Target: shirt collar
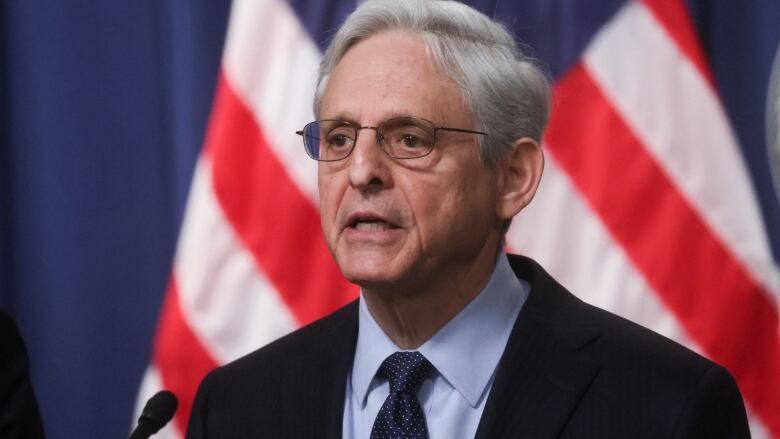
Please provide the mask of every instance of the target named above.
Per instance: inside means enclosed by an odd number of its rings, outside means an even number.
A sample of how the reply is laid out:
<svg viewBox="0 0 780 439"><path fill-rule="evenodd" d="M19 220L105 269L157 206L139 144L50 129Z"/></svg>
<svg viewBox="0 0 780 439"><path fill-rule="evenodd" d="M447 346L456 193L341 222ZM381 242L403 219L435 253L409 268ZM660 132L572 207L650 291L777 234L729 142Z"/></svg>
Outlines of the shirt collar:
<svg viewBox="0 0 780 439"><path fill-rule="evenodd" d="M503 251L498 257L496 266L486 287L459 313L418 349L433 365L437 370L474 408L486 390L503 352L517 316L528 295L528 284L515 276ZM391 340L372 317L361 295L359 310L359 327L356 351L351 377L351 382L354 395L363 406L366 402L366 397L375 375L385 358L401 349Z"/></svg>

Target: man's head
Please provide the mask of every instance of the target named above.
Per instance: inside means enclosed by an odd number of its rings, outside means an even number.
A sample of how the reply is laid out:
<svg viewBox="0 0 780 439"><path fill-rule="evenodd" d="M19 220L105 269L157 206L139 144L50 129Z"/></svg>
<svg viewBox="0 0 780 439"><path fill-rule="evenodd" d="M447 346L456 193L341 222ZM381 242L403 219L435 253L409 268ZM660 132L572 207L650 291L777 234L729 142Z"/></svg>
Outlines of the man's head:
<svg viewBox="0 0 780 439"><path fill-rule="evenodd" d="M339 150L341 160L319 163L319 180L322 227L327 242L346 278L366 288L404 290L413 294L421 289L435 288L450 280L484 278L484 270L491 270L506 224L532 199L540 178L543 161L539 143L548 116L549 86L545 76L526 58L519 53L511 36L499 25L466 6L452 2L414 1L367 2L351 15L335 37L322 62L315 104L316 119L348 121L347 130L332 129L342 123L317 125L324 150ZM406 118L397 130L396 117L423 119L419 124ZM426 155L407 159L422 149Z"/></svg>
<svg viewBox="0 0 780 439"><path fill-rule="evenodd" d="M530 58L520 51L514 39L504 27L473 8L455 1L401 0L367 1L348 17L327 49L320 65L319 76L314 102L314 114L317 119L321 118L322 98L333 70L347 51L362 40L389 30L404 30L420 36L431 59L458 87L465 104L472 114L476 130L491 133L488 138L480 138L483 158L487 164L495 164L504 152L518 139L527 137L540 141L549 116L550 106L549 80Z"/></svg>

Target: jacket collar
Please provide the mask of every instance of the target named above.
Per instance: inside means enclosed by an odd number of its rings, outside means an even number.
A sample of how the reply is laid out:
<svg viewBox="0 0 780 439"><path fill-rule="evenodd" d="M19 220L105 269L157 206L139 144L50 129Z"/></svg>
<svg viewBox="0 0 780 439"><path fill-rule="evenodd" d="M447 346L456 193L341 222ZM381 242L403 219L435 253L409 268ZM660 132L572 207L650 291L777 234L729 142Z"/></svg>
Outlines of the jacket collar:
<svg viewBox="0 0 780 439"><path fill-rule="evenodd" d="M600 365L577 351L600 336L600 332L582 312L582 303L553 279L536 262L524 257L510 256L510 263L517 276L528 281L531 287L530 295L516 322L501 361L476 435L477 439L512 437L557 437L598 371Z"/></svg>

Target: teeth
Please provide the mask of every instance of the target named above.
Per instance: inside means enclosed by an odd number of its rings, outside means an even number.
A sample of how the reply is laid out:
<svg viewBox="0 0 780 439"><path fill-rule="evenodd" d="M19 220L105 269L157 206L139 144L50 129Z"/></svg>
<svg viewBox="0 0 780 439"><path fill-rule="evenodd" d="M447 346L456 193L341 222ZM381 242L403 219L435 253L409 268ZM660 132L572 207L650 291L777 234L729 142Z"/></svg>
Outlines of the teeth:
<svg viewBox="0 0 780 439"><path fill-rule="evenodd" d="M356 230L371 232L377 232L386 230L390 228L388 224L384 222L357 222L355 226Z"/></svg>

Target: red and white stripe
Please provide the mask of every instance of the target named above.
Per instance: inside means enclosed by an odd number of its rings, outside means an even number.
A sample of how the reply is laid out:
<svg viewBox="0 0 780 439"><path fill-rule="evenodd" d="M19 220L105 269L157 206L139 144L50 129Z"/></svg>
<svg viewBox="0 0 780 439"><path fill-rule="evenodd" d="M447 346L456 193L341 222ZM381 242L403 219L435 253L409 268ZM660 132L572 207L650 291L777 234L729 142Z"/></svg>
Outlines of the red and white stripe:
<svg viewBox="0 0 780 439"><path fill-rule="evenodd" d="M173 423L157 434L161 437L180 438L186 426L197 385L208 370L237 358L334 309L355 297L357 289L342 278L321 237L317 212L316 163L302 160L302 145L294 132L312 118L311 106L320 54L284 0L234 1L223 60L223 66L203 152L197 164L178 245L170 287L167 292L154 349L153 360L142 383L138 407L157 390L168 387L180 397L180 408Z"/></svg>
<svg viewBox="0 0 780 439"><path fill-rule="evenodd" d="M715 359L733 372L748 406L754 438L780 437L780 327L778 320L780 271L772 259L756 199L737 144L682 1L647 0L628 2L592 40L580 62L555 85L556 106L545 144L548 165L536 200L515 219L506 239L509 247L536 258L566 286L590 303L620 314ZM171 279L163 308L152 361L141 388L139 402L164 387L178 394L182 404L174 424L161 432L162 437L182 437L197 384L208 370L238 357L330 311L354 297L357 289L342 279L319 233L315 162L304 159L295 131L309 120L320 53L284 0L234 0L219 85L205 146L195 172Z"/></svg>
<svg viewBox="0 0 780 439"><path fill-rule="evenodd" d="M539 259L563 282L588 301L632 319L713 358L730 369L737 380L748 405L754 437L780 436L780 342L777 312L778 268L772 260L756 200L734 137L698 47L682 2L629 2L593 39L580 62L556 84L556 108L545 140L549 164L538 197L513 225L507 243Z"/></svg>

